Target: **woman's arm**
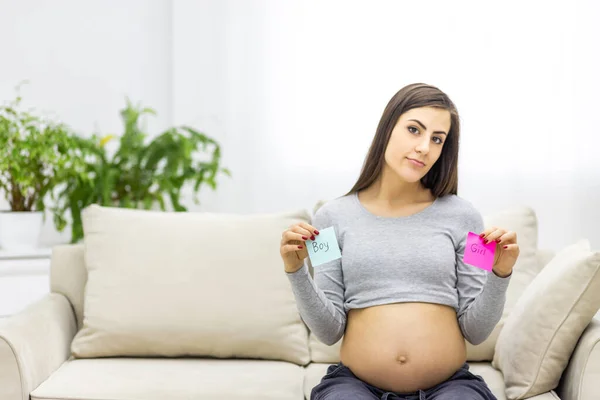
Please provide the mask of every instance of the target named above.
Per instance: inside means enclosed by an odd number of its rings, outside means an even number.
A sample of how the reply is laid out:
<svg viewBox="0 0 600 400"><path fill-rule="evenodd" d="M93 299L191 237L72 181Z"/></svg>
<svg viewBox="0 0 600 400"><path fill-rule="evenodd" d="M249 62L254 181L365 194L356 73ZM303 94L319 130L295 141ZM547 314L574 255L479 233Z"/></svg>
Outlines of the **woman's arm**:
<svg viewBox="0 0 600 400"><path fill-rule="evenodd" d="M329 345L333 345L343 336L346 324L346 314L343 307L344 303L344 288L342 268L342 259L338 259L320 265L314 268L314 281L309 274L306 259L304 264L298 271L291 273L286 273L290 281L300 315L309 328L322 343ZM318 231L334 225L325 209L320 208L315 214L312 224Z"/></svg>
<svg viewBox="0 0 600 400"><path fill-rule="evenodd" d="M480 234L484 231L483 217L474 210L471 215L465 218L465 224L461 229L461 236L456 253L457 288L459 300L459 309L457 314L460 328L467 341L474 345L482 343L491 333L502 316L506 297L506 291L511 277L501 278L494 273L463 263L463 257L468 231Z"/></svg>

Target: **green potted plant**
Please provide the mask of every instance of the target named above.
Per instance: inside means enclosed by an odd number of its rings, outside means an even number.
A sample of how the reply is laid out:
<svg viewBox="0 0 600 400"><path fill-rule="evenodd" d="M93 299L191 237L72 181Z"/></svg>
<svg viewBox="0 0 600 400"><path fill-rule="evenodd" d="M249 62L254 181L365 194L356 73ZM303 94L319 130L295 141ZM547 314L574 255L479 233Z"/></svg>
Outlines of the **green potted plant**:
<svg viewBox="0 0 600 400"><path fill-rule="evenodd" d="M85 168L74 173L68 178L65 187L58 194L59 201L53 209L57 226L66 226L66 216L70 215L72 244L84 238L81 217L82 210L92 204L116 207L167 210L168 203L173 211L187 211L187 207L181 201L182 188L186 185L191 185L194 203L199 204L198 193L203 185L207 185L214 190L217 186L217 175L221 173L231 176L229 170L221 167L221 148L215 140L188 126L172 127L150 140L141 125L141 117L146 114L156 115L154 109L135 106L127 99L126 106L121 112L124 129L115 152L111 155L107 149L107 142L117 138L114 134L101 137L95 133L91 138L77 138L79 147L85 160Z"/></svg>
<svg viewBox="0 0 600 400"><path fill-rule="evenodd" d="M0 106L0 188L9 204L9 210L0 210L0 249L5 250L30 250L37 247L48 201L52 199L54 189L63 182L66 176L71 174L70 170L77 167L80 159L77 154L74 136L66 125L35 114L33 111L23 110L21 104L22 98L18 93L16 99L5 105Z"/></svg>

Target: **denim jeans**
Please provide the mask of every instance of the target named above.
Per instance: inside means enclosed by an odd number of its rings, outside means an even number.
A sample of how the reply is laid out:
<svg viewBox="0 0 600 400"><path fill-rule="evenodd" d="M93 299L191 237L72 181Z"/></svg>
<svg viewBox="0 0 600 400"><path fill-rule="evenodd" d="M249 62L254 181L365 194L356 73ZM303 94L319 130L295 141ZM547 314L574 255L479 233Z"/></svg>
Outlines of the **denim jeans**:
<svg viewBox="0 0 600 400"><path fill-rule="evenodd" d="M467 362L447 380L429 389L408 393L396 393L383 390L364 382L355 376L349 368L341 363L329 365L326 374L318 385L313 388L311 394L310 400L360 400L364 399L397 400L497 400L481 376L475 375L469 371Z"/></svg>

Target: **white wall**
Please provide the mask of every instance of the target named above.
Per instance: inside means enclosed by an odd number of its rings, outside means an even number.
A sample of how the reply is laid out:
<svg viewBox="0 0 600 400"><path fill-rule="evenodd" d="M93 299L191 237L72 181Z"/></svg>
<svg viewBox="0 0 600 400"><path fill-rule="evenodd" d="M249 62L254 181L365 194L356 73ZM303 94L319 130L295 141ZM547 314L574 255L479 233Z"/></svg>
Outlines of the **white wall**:
<svg viewBox="0 0 600 400"><path fill-rule="evenodd" d="M459 194L474 202L484 214L520 203L534 207L539 216L540 246L557 249L581 237L589 237L593 246L600 249L600 160L593 155L599 128L593 111L598 108L600 58L594 38L600 37L600 28L594 22L600 15L600 7L594 2L503 2L501 7L480 2L314 1L228 1L218 2L176 1L173 15L174 37L174 121L200 123L223 140L236 185L227 185L205 203L205 209L246 212L299 207L342 194L353 185L384 106L396 90L409 83L419 81L437 85L454 99L461 111L463 128Z"/></svg>
<svg viewBox="0 0 600 400"><path fill-rule="evenodd" d="M83 135L90 135L94 132L109 133L122 133L122 127L119 112L125 105L125 97L156 109L158 116L147 121L148 130L155 132L168 126L172 117L172 78L170 1L127 0L95 0L91 1L61 0L46 1L40 0L0 0L0 36L2 43L0 54L0 102L14 99L14 86L23 79L31 82L22 88L25 104L61 118ZM68 240L67 234L57 235L48 217L42 240L46 245ZM0 201L1 210L8 207L3 195Z"/></svg>
<svg viewBox="0 0 600 400"><path fill-rule="evenodd" d="M98 125L104 130L118 128L116 111L125 93L159 109L160 123L190 123L222 142L225 162L235 176L222 179L217 193L204 192L202 210L247 213L312 206L316 200L341 195L353 185L383 109L390 97L405 84L418 81L435 84L448 93L459 108L463 123L459 194L473 202L484 214L517 204L531 205L539 215L540 246L557 249L581 237L589 237L594 247L600 249L600 160L594 156L599 135L597 119L600 59L595 38L600 37L600 6L593 2L544 1L488 3L472 1L458 2L337 1L295 0L284 1L250 0L133 2L48 2L13 2L1 0L0 35L17 38L9 43L9 53L16 54L16 63L0 63L0 93L4 99L18 78L32 79L29 100L58 112L73 124L86 130Z"/></svg>

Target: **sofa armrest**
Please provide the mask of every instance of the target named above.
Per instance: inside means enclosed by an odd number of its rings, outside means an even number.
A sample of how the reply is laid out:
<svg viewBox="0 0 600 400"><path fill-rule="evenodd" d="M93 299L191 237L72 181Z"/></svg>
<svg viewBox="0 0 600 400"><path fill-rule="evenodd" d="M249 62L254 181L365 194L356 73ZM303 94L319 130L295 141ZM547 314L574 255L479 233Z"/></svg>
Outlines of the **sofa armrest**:
<svg viewBox="0 0 600 400"><path fill-rule="evenodd" d="M3 320L0 326L0 399L7 400L29 400L29 394L55 371L70 355L70 348L71 342L76 333L76 323L74 313L69 302L62 294L50 293L18 313Z"/></svg>
<svg viewBox="0 0 600 400"><path fill-rule="evenodd" d="M593 400L600 399L600 319L596 316L582 334L577 344L567 367L563 373L558 387L556 391L561 400Z"/></svg>

